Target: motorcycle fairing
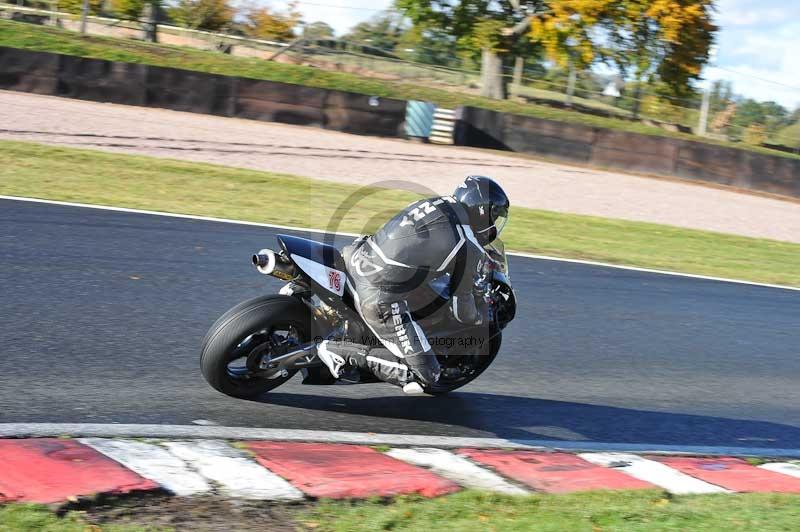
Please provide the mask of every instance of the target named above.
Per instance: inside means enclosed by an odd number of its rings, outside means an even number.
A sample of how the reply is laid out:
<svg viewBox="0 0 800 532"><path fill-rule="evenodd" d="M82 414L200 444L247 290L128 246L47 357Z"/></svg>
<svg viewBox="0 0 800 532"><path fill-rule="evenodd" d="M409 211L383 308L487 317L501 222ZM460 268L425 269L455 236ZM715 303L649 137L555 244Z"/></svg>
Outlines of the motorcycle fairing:
<svg viewBox="0 0 800 532"><path fill-rule="evenodd" d="M324 288L340 297L343 295L346 282L346 277L344 272L296 254L289 255L293 261L302 271L313 279L318 284Z"/></svg>
<svg viewBox="0 0 800 532"><path fill-rule="evenodd" d="M324 290L341 298L344 294L347 280L347 275L344 261L336 248L330 245L304 238L286 235L278 235L277 237L284 251L295 264L307 277Z"/></svg>

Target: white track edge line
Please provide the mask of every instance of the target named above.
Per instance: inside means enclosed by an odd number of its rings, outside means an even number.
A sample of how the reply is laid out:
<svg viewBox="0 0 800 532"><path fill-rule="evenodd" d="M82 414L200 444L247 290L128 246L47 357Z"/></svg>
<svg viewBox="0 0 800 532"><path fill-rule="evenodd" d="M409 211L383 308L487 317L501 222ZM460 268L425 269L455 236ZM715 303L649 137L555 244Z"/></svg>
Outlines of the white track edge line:
<svg viewBox="0 0 800 532"><path fill-rule="evenodd" d="M48 204L138 214L142 214L184 219L251 226L320 234L329 234L327 230L313 228L254 222L240 220L185 214L110 206L62 201L28 197L0 195L0 200L5 200ZM509 251L508 255L535 259L570 263L655 274L745 285L793 291L800 291L800 287L794 287L782 285L703 275L607 263L589 260L565 258L521 252ZM339 231L333 234L344 236L359 236L359 234Z"/></svg>
<svg viewBox="0 0 800 532"><path fill-rule="evenodd" d="M769 448L623 443L520 439L393 434L295 429L283 429L213 426L141 424L42 423L0 423L0 438L52 437L67 436L74 437L131 438L258 440L289 441L312 441L316 442L373 445L386 445L403 447L470 448L490 448L577 452L619 452L678 455L735 456L791 458L800 458L800 448Z"/></svg>
<svg viewBox="0 0 800 532"><path fill-rule="evenodd" d="M254 222L231 219L177 213L120 207L94 204L79 203L28 197L24 197L0 195L0 200L5 200L48 204L71 207L76 207L127 213L151 215L174 218L222 223L280 229L302 232L306 232L322 234L328 234L327 230ZM346 236L360 236L355 233L337 232L335 234Z"/></svg>
<svg viewBox="0 0 800 532"><path fill-rule="evenodd" d="M522 252L508 252L507 255L517 256L535 259L571 263L646 273L688 278L695 279L719 282L731 283L758 287L762 287L793 291L800 291L800 287L796 287L735 279L671 271L606 263L588 260L564 258L533 254Z"/></svg>

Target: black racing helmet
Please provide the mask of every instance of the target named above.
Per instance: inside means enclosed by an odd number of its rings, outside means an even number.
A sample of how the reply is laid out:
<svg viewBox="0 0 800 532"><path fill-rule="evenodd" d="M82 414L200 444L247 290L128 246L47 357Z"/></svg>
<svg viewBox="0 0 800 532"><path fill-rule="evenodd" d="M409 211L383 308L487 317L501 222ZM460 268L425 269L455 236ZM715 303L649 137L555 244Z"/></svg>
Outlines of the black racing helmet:
<svg viewBox="0 0 800 532"><path fill-rule="evenodd" d="M453 197L465 207L468 213L471 227L478 241L483 245L487 245L496 239L502 231L508 219L510 201L500 185L490 178L482 176L470 176L454 190Z"/></svg>

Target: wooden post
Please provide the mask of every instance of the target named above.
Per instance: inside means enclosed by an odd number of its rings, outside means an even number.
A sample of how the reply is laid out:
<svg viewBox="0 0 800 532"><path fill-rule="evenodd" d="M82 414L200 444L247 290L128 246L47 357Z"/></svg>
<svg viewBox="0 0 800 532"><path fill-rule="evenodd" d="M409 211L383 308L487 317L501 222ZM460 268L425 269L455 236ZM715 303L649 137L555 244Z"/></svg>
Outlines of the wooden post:
<svg viewBox="0 0 800 532"><path fill-rule="evenodd" d="M707 126L710 102L710 87L704 91L702 101L699 120L698 127L698 136L705 136L707 132Z"/></svg>
<svg viewBox="0 0 800 532"><path fill-rule="evenodd" d="M515 63L514 67L513 78L514 93L519 94L522 83L522 79L524 68L524 58L518 55L515 59Z"/></svg>
<svg viewBox="0 0 800 532"><path fill-rule="evenodd" d="M157 9L154 3L148 2L143 7L142 13L143 33L143 39L147 42L157 42L157 30L156 15Z"/></svg>
<svg viewBox="0 0 800 532"><path fill-rule="evenodd" d="M569 72L567 89L566 94L566 105L571 107L575 88L576 80L576 70L573 62L571 60L569 66Z"/></svg>
<svg viewBox="0 0 800 532"><path fill-rule="evenodd" d="M83 0L81 13L80 28L80 33L85 34L87 30L87 20L89 8L89 0Z"/></svg>

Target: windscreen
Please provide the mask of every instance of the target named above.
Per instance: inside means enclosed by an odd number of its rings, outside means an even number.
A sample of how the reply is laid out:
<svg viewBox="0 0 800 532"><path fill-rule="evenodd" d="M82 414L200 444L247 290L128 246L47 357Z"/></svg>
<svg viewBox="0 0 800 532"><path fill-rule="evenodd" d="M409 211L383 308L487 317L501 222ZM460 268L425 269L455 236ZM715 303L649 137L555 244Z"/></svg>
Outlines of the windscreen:
<svg viewBox="0 0 800 532"><path fill-rule="evenodd" d="M484 248L494 264L494 268L500 271L509 277L508 264L504 243L498 238L491 243L485 246Z"/></svg>

